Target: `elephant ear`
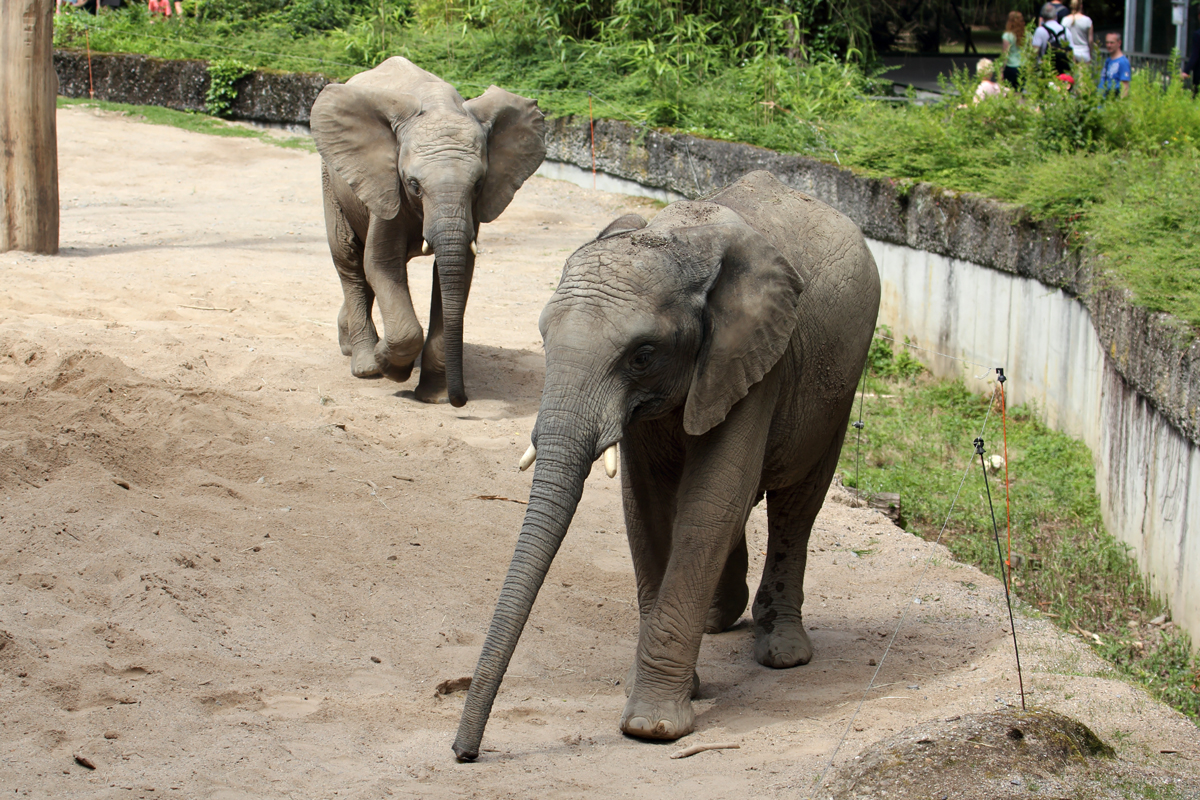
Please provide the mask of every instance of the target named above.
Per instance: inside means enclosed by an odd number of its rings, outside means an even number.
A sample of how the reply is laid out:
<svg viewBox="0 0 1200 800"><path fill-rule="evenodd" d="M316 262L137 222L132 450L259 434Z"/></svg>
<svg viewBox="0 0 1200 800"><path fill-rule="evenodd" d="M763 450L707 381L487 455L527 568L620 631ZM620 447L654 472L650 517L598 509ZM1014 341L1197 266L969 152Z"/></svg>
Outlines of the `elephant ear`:
<svg viewBox="0 0 1200 800"><path fill-rule="evenodd" d="M710 247L717 253L712 259L704 309L706 334L684 409L684 429L690 435L701 435L724 420L730 409L777 363L789 344L797 322L797 304L806 280L768 239L743 222L694 228L688 237L692 244Z"/></svg>
<svg viewBox="0 0 1200 800"><path fill-rule="evenodd" d="M373 88L330 83L321 91L311 110L310 125L318 151L327 164L351 186L357 196L375 216L392 220L398 215L401 202L398 167L398 127L420 111L420 102L412 95Z"/></svg>
<svg viewBox="0 0 1200 800"><path fill-rule="evenodd" d="M476 219L482 223L490 222L498 217L511 201L515 193L544 160L546 149L544 139L544 115L537 106L537 101L514 94L493 85L483 95L465 102L464 106L483 127L487 134L488 168L483 187L476 203Z"/></svg>
<svg viewBox="0 0 1200 800"><path fill-rule="evenodd" d="M602 231L598 235L596 239L601 240L615 236L644 228L647 226L646 220L638 214L631 213L622 216L613 221Z"/></svg>

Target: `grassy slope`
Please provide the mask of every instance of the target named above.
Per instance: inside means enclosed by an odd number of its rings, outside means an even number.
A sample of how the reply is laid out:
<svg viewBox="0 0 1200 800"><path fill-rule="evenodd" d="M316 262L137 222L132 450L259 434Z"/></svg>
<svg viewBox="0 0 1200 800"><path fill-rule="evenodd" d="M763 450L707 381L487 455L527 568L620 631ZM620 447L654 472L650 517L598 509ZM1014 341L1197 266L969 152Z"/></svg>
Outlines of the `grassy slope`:
<svg viewBox="0 0 1200 800"><path fill-rule="evenodd" d="M1188 637L1170 625L1152 624L1166 609L1152 594L1126 548L1103 529L1090 452L1083 443L1047 428L1029 407L1010 408L1004 415L998 392L989 398L969 392L961 382L936 382L920 375L920 366L904 355L894 359L889 344L877 339L872 348L873 375L862 401L864 429L849 429L840 464L847 485L859 484L864 492L899 492L908 528L931 540L939 537L960 560L976 564L992 575L1001 575L992 514L994 510L1002 550L1008 558L1008 515L1011 507L1013 586L1015 595L1065 628L1081 635L1122 671L1200 723L1200 656L1192 654ZM987 458L1007 452L1007 465L989 472L984 486L984 468L971 443L982 435ZM1006 466L1009 491L1005 494Z"/></svg>

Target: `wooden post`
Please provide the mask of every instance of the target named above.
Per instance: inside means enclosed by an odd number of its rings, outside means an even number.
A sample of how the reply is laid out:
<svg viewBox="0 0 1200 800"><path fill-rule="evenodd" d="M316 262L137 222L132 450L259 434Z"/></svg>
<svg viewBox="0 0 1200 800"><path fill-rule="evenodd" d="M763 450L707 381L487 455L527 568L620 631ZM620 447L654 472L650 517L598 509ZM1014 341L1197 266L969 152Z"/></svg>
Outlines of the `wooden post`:
<svg viewBox="0 0 1200 800"><path fill-rule="evenodd" d="M56 127L55 113L58 83L52 60L52 24L55 0L0 0L0 252L16 249L46 254L57 254L59 246L59 211Z"/></svg>

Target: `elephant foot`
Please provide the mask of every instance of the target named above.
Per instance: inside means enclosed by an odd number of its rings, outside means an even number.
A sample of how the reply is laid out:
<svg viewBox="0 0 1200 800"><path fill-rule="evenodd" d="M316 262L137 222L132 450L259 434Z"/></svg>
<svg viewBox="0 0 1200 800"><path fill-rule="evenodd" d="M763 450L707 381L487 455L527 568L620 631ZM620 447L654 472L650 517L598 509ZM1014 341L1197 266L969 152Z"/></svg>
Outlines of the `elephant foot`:
<svg viewBox="0 0 1200 800"><path fill-rule="evenodd" d="M659 740L674 740L691 733L694 729L695 716L690 699L679 702L659 702L653 703L630 696L626 704L620 720L620 728L623 733L639 738Z"/></svg>
<svg viewBox="0 0 1200 800"><path fill-rule="evenodd" d="M418 385L414 391L416 398L422 402L433 404L445 403L449 401L446 377L445 373L437 373L422 368Z"/></svg>
<svg viewBox="0 0 1200 800"><path fill-rule="evenodd" d="M807 664L813 656L813 647L801 621L798 618L795 622L781 623L777 620L770 624L757 626L754 650L754 657L757 662L765 666L780 669Z"/></svg>
<svg viewBox="0 0 1200 800"><path fill-rule="evenodd" d="M720 587L708 612L705 623L705 633L710 634L719 633L728 629L738 621L745 610L749 600L749 590L743 577L740 582L728 587Z"/></svg>
<svg viewBox="0 0 1200 800"><path fill-rule="evenodd" d="M415 361L420 352L421 341L419 335L415 338L415 347L413 347L414 340L411 338L403 344L393 344L389 346L388 342L382 340L377 343L374 350L374 358L380 371L385 377L398 382L406 382L411 376Z"/></svg>
<svg viewBox="0 0 1200 800"><path fill-rule="evenodd" d="M351 354L351 370L354 377L365 378L378 376L381 371L376 361L374 352L375 342L365 342L353 346Z"/></svg>

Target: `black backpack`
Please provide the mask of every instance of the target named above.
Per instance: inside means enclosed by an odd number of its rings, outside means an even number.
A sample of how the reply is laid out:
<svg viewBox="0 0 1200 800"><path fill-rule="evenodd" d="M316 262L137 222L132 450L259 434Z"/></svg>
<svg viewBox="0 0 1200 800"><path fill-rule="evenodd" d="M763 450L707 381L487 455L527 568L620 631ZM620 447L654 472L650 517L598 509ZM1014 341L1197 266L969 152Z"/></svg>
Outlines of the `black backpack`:
<svg viewBox="0 0 1200 800"><path fill-rule="evenodd" d="M1057 74L1070 73L1074 62L1074 56L1068 33L1065 27L1061 27L1061 33L1056 33L1048 27L1044 26L1049 37L1049 41L1047 45L1047 52L1052 55L1054 68Z"/></svg>

